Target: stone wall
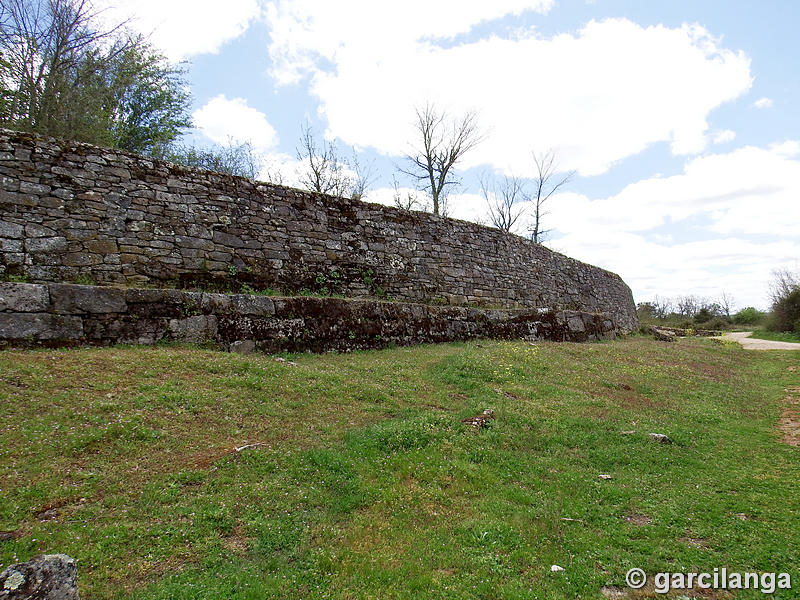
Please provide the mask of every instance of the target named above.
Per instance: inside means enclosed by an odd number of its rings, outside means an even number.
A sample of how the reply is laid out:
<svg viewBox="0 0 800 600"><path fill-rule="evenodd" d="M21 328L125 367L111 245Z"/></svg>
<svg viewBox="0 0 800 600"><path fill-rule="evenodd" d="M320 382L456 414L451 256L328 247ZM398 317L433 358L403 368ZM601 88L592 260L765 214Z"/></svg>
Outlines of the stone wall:
<svg viewBox="0 0 800 600"><path fill-rule="evenodd" d="M548 311L540 309L488 309L378 301L373 299L352 299L301 297L273 297L160 289L121 288L64 284L33 284L0 282L0 347L130 343L135 344L153 344L163 340L213 344L219 347L236 351L317 351L379 348L391 344L403 345L466 340L480 338L579 341L614 339L617 326L612 315L570 311Z"/></svg>
<svg viewBox="0 0 800 600"><path fill-rule="evenodd" d="M22 275L35 282L71 281L129 285L194 287L241 290L244 283L255 289L274 288L286 293L308 290L351 297L384 296L411 301L456 305L548 308L612 313L621 331L636 327L635 308L630 290L616 274L582 263L515 236L475 224L245 180L91 146L0 130L0 275Z"/></svg>

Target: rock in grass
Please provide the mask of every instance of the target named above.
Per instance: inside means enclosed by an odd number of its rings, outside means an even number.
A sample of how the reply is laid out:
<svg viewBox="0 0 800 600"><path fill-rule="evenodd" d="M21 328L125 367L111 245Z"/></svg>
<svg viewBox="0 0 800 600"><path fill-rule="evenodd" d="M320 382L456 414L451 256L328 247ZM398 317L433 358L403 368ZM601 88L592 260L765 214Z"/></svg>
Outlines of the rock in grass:
<svg viewBox="0 0 800 600"><path fill-rule="evenodd" d="M673 442L667 435L658 433L650 433L649 436L651 440L656 441L662 443L669 444Z"/></svg>
<svg viewBox="0 0 800 600"><path fill-rule="evenodd" d="M558 565L553 564L552 566L551 564L550 571L553 572L563 572L565 569L562 567Z"/></svg>
<svg viewBox="0 0 800 600"><path fill-rule="evenodd" d="M239 341L234 341L230 346L230 351L234 353L245 354L250 354L254 352L256 348L255 342L252 340L241 340Z"/></svg>
<svg viewBox="0 0 800 600"><path fill-rule="evenodd" d="M74 559L64 554L39 555L27 562L11 565L0 574L0 600L79 600L77 585L77 569Z"/></svg>
<svg viewBox="0 0 800 600"><path fill-rule="evenodd" d="M479 429L485 426L491 420L495 418L493 409L486 409L481 414L471 417L462 420L462 422L471 424L474 428Z"/></svg>
<svg viewBox="0 0 800 600"><path fill-rule="evenodd" d="M676 336L670 332L660 329L656 327L652 327L650 331L653 333L655 339L659 341L670 342L675 342Z"/></svg>
<svg viewBox="0 0 800 600"><path fill-rule="evenodd" d="M628 596L627 592L621 588L613 586L605 586L600 589L600 591L603 597L610 600L615 600L627 598Z"/></svg>

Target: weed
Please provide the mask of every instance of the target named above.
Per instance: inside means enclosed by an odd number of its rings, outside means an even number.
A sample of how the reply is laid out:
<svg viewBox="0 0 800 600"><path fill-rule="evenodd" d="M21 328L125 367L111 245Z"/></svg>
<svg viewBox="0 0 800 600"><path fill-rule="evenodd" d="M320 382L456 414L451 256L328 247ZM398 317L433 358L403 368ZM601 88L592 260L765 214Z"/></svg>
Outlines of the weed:
<svg viewBox="0 0 800 600"><path fill-rule="evenodd" d="M72 279L72 283L80 285L96 285L96 281L90 274L84 273L80 273Z"/></svg>

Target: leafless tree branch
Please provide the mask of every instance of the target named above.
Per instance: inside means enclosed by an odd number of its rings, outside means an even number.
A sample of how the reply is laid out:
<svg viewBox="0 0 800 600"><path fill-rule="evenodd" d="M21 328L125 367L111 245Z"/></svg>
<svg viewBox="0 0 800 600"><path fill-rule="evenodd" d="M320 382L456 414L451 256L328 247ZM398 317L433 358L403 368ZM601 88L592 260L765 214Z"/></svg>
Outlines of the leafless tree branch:
<svg viewBox="0 0 800 600"><path fill-rule="evenodd" d="M308 123L302 129L300 145L297 149L297 157L304 165L304 169L300 174L300 183L310 190L342 197L348 197L358 200L362 199L368 188L374 176L372 163L365 164L360 161L355 151L350 161L340 156L334 143L323 140L318 144L313 131Z"/></svg>
<svg viewBox="0 0 800 600"><path fill-rule="evenodd" d="M543 229L542 223L544 217L548 214L545 209L545 204L555 193L571 181L575 174L573 170L560 176L556 160L556 154L554 150L550 149L541 153L533 152L533 159L536 171L533 181L533 193L527 198L531 203L531 207L533 211L533 220L529 230L530 238L534 243L541 243L546 235L550 230Z"/></svg>
<svg viewBox="0 0 800 600"><path fill-rule="evenodd" d="M451 117L431 103L427 103L423 108L417 107L415 111L416 117L414 124L417 134L417 138L407 158L409 167L400 171L417 181L421 188L430 194L432 201L434 214L445 214L447 193L450 187L460 182L454 175L453 170L467 152L471 150L484 139L478 125L477 113L469 112L459 118Z"/></svg>
<svg viewBox="0 0 800 600"><path fill-rule="evenodd" d="M487 216L491 225L507 233L511 231L514 226L525 212L526 206L522 203L525 193L522 181L516 176L505 176L499 183L485 173L480 179L480 189L488 208Z"/></svg>
<svg viewBox="0 0 800 600"><path fill-rule="evenodd" d="M393 205L397 208L407 211L418 210L425 210L425 203L421 200L416 192L406 192L405 194L401 193L398 180L393 175L393 186L394 190L393 195Z"/></svg>

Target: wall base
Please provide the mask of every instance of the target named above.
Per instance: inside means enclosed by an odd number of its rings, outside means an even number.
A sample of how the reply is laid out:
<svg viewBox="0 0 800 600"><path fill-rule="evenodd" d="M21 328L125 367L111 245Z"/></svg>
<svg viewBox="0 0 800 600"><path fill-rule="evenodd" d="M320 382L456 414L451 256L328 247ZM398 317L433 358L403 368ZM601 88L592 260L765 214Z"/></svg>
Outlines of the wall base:
<svg viewBox="0 0 800 600"><path fill-rule="evenodd" d="M428 305L370 300L309 297L272 297L253 295L233 295L160 289L143 289L55 284L0 283L0 347L133 344L153 344L163 341L208 343L234 351L343 351L401 345L458 341L480 338L574 341L578 342L614 338L618 330L613 317L607 314L541 309L491 309Z"/></svg>

